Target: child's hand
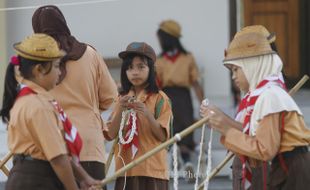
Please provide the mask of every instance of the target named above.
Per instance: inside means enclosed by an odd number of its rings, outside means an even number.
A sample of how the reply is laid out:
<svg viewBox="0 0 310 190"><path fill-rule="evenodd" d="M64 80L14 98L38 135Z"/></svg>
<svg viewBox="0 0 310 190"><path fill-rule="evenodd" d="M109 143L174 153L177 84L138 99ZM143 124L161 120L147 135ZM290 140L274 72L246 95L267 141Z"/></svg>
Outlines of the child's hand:
<svg viewBox="0 0 310 190"><path fill-rule="evenodd" d="M93 179L92 177L89 177L84 180L80 182L80 184L81 190L102 190L101 181Z"/></svg>
<svg viewBox="0 0 310 190"><path fill-rule="evenodd" d="M129 107L133 109L138 113L145 115L150 114L149 110L145 105L143 102L138 101L130 103Z"/></svg>
<svg viewBox="0 0 310 190"><path fill-rule="evenodd" d="M134 97L126 95L124 97L123 95L120 99L119 103L122 109L126 109L130 108L131 100L135 99L134 98Z"/></svg>

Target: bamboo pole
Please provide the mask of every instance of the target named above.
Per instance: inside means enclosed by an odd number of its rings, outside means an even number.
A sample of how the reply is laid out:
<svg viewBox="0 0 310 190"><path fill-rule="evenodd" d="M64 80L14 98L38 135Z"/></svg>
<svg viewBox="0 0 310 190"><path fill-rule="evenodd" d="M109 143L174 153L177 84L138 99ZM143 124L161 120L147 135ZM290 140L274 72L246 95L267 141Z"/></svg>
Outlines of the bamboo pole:
<svg viewBox="0 0 310 190"><path fill-rule="evenodd" d="M113 176L106 178L105 179L101 181L101 185L103 186L115 180L116 178L132 168L158 152L176 142L177 142L179 137L183 138L184 137L191 133L196 129L202 126L208 119L208 117L205 117L200 120L174 136L174 137L166 141L150 151L146 153L140 157L133 161L128 164L122 168L115 172L115 173Z"/></svg>
<svg viewBox="0 0 310 190"><path fill-rule="evenodd" d="M199 190L203 188L204 186L205 181L209 180L217 174L233 157L235 155L231 152L229 152L229 153L224 159L217 167L213 169L210 175L210 177L206 178L199 184L198 188ZM304 75L299 81L289 92L290 95L292 96L306 83L309 78L309 76L308 75Z"/></svg>
<svg viewBox="0 0 310 190"><path fill-rule="evenodd" d="M115 147L118 142L119 138L118 140L118 135L114 141L109 154L106 165L105 170L105 172L106 176L109 170L109 168L111 164L114 153L114 151Z"/></svg>
<svg viewBox="0 0 310 190"><path fill-rule="evenodd" d="M10 153L7 153L5 157L4 156L3 160L0 160L0 168L8 177L9 173L9 170L5 165L8 160L10 160L11 156L12 158L13 153L12 152L8 152Z"/></svg>

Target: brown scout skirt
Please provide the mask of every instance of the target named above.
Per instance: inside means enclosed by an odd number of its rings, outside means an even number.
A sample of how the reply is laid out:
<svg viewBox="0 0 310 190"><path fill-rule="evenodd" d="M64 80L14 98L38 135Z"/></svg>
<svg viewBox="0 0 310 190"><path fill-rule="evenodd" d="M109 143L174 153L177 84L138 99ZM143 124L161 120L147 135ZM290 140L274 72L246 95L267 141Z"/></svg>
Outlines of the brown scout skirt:
<svg viewBox="0 0 310 190"><path fill-rule="evenodd" d="M173 130L174 134L180 132L188 127L194 123L193 108L192 101L189 89L184 87L166 87L162 89L167 95L170 99L172 103L172 110L174 119L173 120ZM187 146L188 148L192 150L195 148L195 144L193 140L193 133L192 133L187 136L183 138L182 139L178 144Z"/></svg>
<svg viewBox="0 0 310 190"><path fill-rule="evenodd" d="M125 190L168 190L169 188L168 180L159 179L150 177L140 176L135 176L131 177L126 177L126 185ZM115 186L115 190L123 190L124 184L124 177L119 177L116 179Z"/></svg>
<svg viewBox="0 0 310 190"><path fill-rule="evenodd" d="M272 167L269 180L270 180L269 186L269 190L310 190L310 154L307 147L298 147L292 151L283 153L284 162L287 168L287 172L286 172L278 158L273 159L272 163Z"/></svg>
<svg viewBox="0 0 310 190"><path fill-rule="evenodd" d="M5 188L7 190L41 190L65 190L63 185L56 175L49 162L41 160L34 159L30 158L32 157L19 155L14 157L13 162L13 166L8 177Z"/></svg>
<svg viewBox="0 0 310 190"><path fill-rule="evenodd" d="M268 177L270 169L270 166L267 162L266 168L265 170L262 166L259 166L255 168L251 167L252 173L252 179L251 186L246 190L265 190L264 187L264 183L268 190L267 182L268 184ZM242 186L242 164L240 158L237 156L235 156L233 162L232 166L233 182L233 190L244 190L244 188Z"/></svg>

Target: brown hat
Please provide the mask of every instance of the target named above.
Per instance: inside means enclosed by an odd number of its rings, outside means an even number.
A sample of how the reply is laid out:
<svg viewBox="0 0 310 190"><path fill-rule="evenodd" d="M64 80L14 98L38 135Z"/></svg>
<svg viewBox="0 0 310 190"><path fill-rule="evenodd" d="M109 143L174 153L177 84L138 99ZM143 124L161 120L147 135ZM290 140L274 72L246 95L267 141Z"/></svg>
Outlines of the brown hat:
<svg viewBox="0 0 310 190"><path fill-rule="evenodd" d="M271 54L275 53L271 48L269 43L265 36L259 33L253 32L252 33L248 33L236 34L235 36L229 45L228 49L225 52L225 57L224 62L231 60L246 58L258 56L267 54Z"/></svg>
<svg viewBox="0 0 310 190"><path fill-rule="evenodd" d="M15 43L13 46L18 55L22 57L34 60L41 61L52 61L59 58L63 57L65 54L65 52L59 49L57 42L50 36L45 34L36 33L31 35L27 37L21 42Z"/></svg>
<svg viewBox="0 0 310 190"><path fill-rule="evenodd" d="M169 34L177 38L181 37L181 27L176 21L172 20L167 20L163 21L160 25L160 29Z"/></svg>
<svg viewBox="0 0 310 190"><path fill-rule="evenodd" d="M274 42L276 40L276 36L275 33L270 33L264 26L260 25L250 25L252 26L247 26L243 28L237 33L236 33L235 37L241 34L250 33L257 33L261 34L266 37L269 42L270 43Z"/></svg>
<svg viewBox="0 0 310 190"><path fill-rule="evenodd" d="M155 52L152 47L147 44L144 42L132 42L127 46L126 51L123 51L119 53L119 57L123 59L130 54L137 54L145 56L151 59L155 64L156 59L156 55Z"/></svg>

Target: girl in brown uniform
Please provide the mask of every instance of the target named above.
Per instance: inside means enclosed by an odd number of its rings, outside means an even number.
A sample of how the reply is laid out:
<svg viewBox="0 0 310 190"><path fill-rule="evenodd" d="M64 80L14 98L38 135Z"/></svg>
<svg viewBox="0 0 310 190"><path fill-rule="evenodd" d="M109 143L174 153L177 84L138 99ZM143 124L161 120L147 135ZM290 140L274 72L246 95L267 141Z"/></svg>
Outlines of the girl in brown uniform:
<svg viewBox="0 0 310 190"><path fill-rule="evenodd" d="M174 125L173 129L174 133L177 133L194 123L193 107L190 92L190 88L193 86L199 102L203 101L203 91L199 83L199 72L195 61L193 55L185 50L180 41L181 33L181 27L175 20L166 20L161 23L157 35L162 48L162 52L156 63L156 73L159 86L168 96L171 100L174 117ZM190 154L195 148L192 133L180 141L179 144L182 158L184 162L190 164Z"/></svg>
<svg viewBox="0 0 310 190"><path fill-rule="evenodd" d="M154 64L156 57L154 50L150 46L145 43L139 42L134 42L128 45L127 49L119 54L119 57L123 59L121 70L121 81L122 89L111 118L106 135L111 139L115 138L118 133L120 144L115 151L115 155L116 170L133 161L154 148L169 138L170 131L169 131L172 120L172 112L168 97L161 91L157 88L155 77ZM164 190L168 189L168 178L169 180L167 161L167 150L164 149L128 171L124 177L117 177L115 189L122 190L125 184L127 190ZM125 115L121 115L129 109L131 109L136 113L136 117L129 117L129 124L125 127L120 128ZM132 137L130 143L123 143ZM133 99L135 101L128 101Z"/></svg>
<svg viewBox="0 0 310 190"><path fill-rule="evenodd" d="M305 124L302 113L294 101L286 91L283 79L281 76L282 62L278 56L271 48L265 36L257 33L246 33L235 37L229 45L224 61L225 66L232 70L233 74L232 79L242 91L248 89L248 93L244 98L245 101L244 108L246 110L242 124L235 122L214 106L206 107L201 105L201 115L210 117L208 124L212 127L219 131L222 135L221 141L226 148L239 155L241 159L243 167L242 176L243 188L247 188L251 181L252 175L248 165L252 166L256 164L255 160L266 161L271 161L271 169L268 187L269 190L304 190L309 189L310 181L310 155L308 148L310 141L310 131ZM238 130L241 126L243 131Z"/></svg>
<svg viewBox="0 0 310 190"><path fill-rule="evenodd" d="M101 117L101 113L109 108L117 96L117 88L115 83L109 72L107 67L101 55L92 47L84 43L78 41L71 33L64 16L58 7L50 5L38 8L33 15L32 20L33 29L35 33L45 33L53 37L59 43L60 47L68 53L61 59L60 68L62 72L59 83L51 92L55 99L59 102L79 131L84 143L80 157L82 167L95 179L103 179L105 176L105 161L106 161L104 137L102 133L105 123Z"/></svg>
<svg viewBox="0 0 310 190"><path fill-rule="evenodd" d="M91 185L100 184L93 179L80 167L78 158L82 142L75 128L70 122L57 103L48 91L55 87L60 74L59 65L59 60L66 54L59 49L56 41L50 36L43 34L35 34L28 37L23 41L13 45L19 57L13 57L7 68L5 80L5 88L1 113L2 120L8 124L8 144L10 151L14 154L13 167L9 175L6 185L6 190L17 190L21 189L32 190L54 190L58 189L75 190L79 189L75 180L75 176L80 182L80 187L87 190ZM19 66L21 85L17 83L14 70L15 66Z"/></svg>

